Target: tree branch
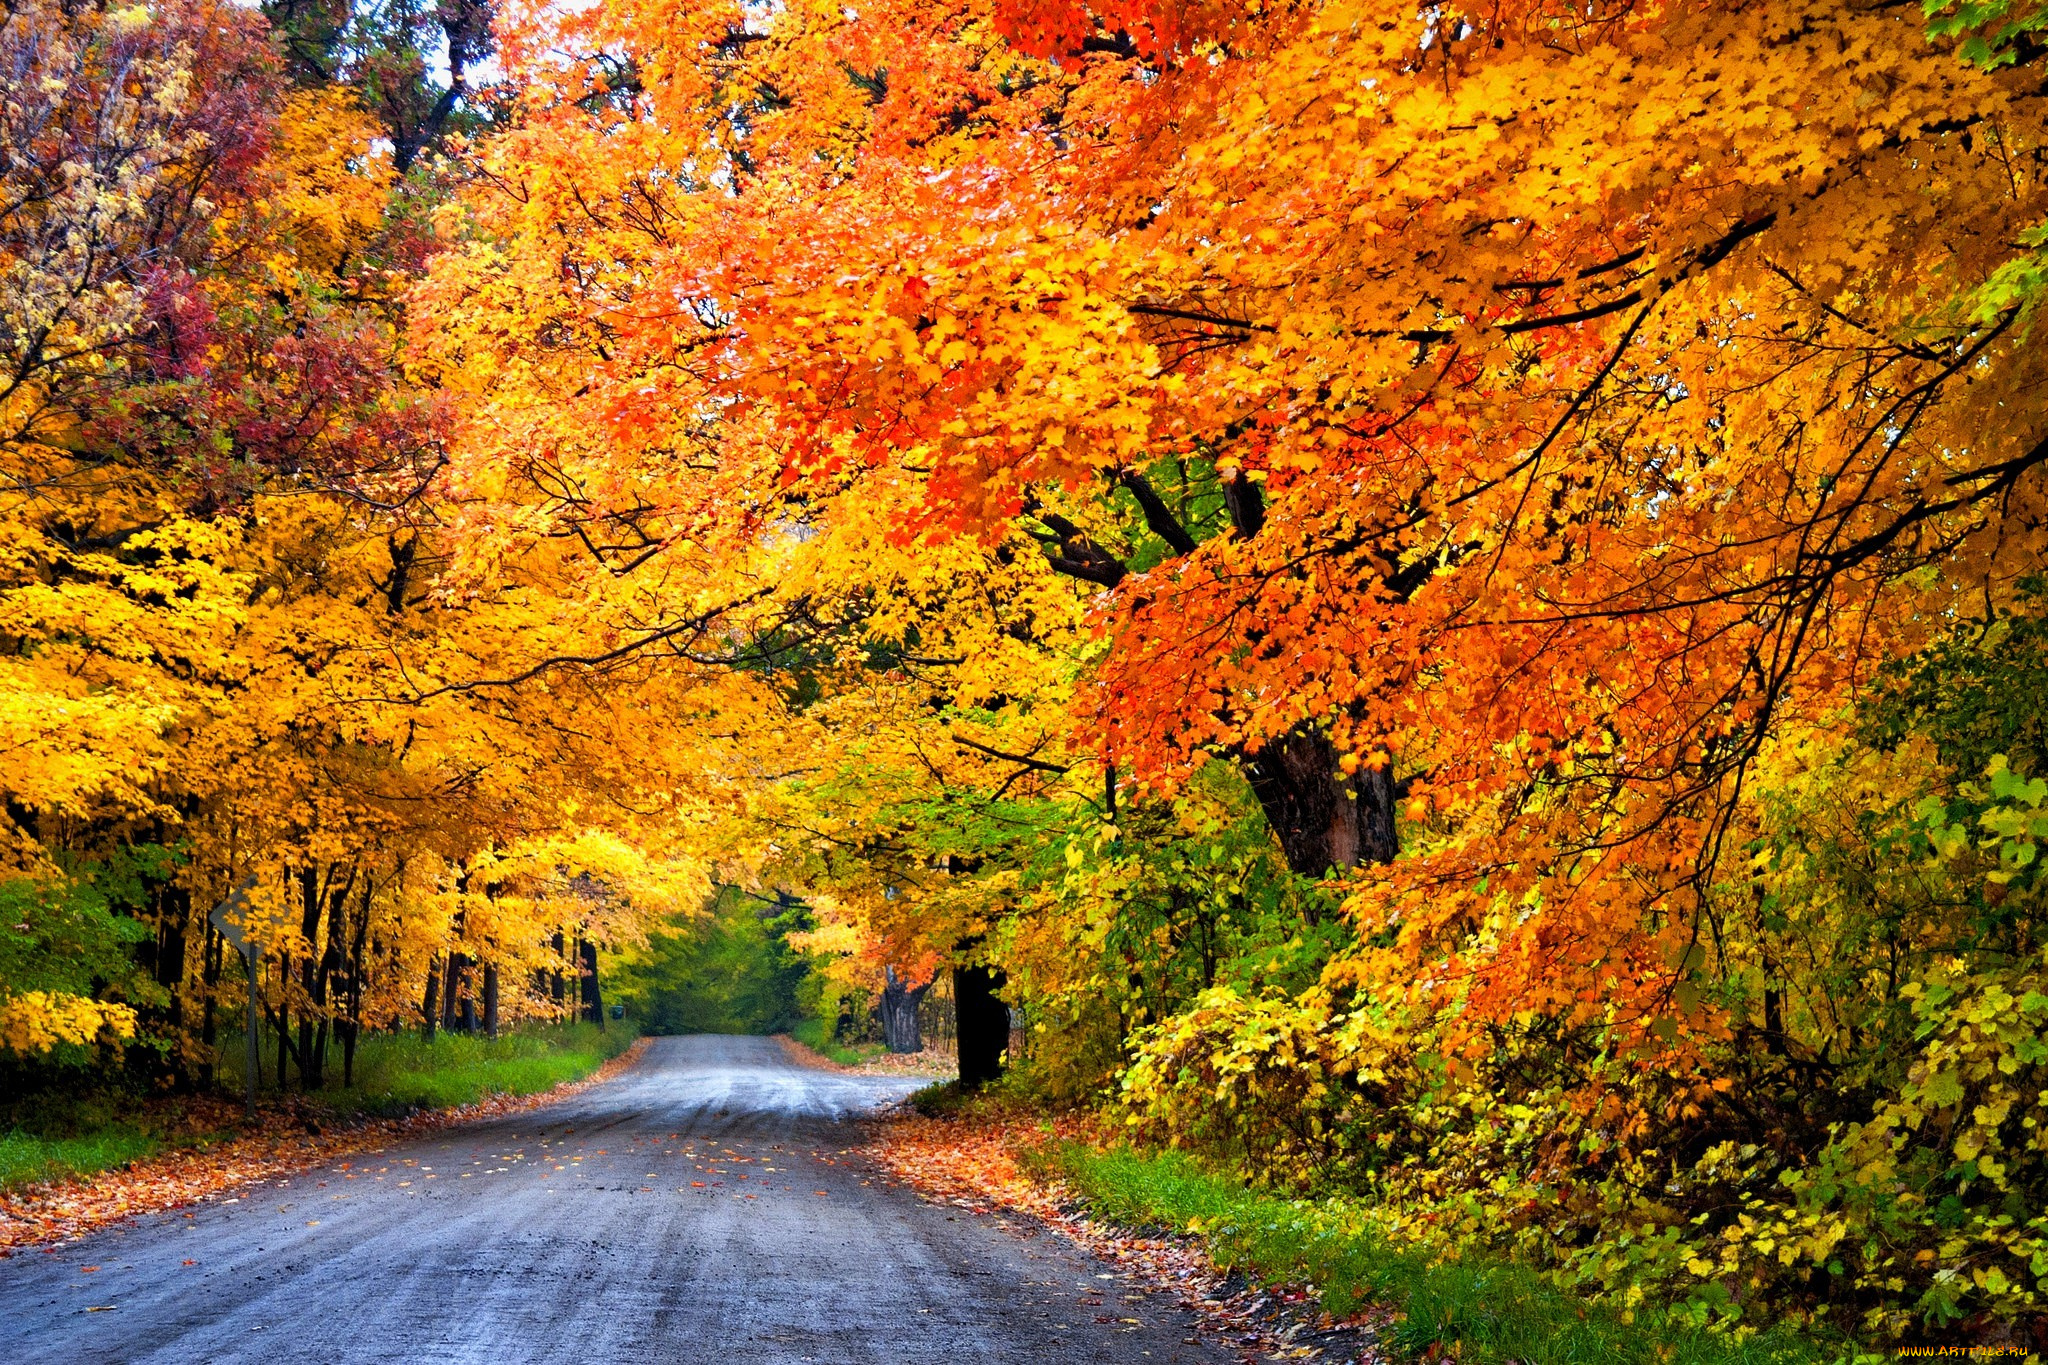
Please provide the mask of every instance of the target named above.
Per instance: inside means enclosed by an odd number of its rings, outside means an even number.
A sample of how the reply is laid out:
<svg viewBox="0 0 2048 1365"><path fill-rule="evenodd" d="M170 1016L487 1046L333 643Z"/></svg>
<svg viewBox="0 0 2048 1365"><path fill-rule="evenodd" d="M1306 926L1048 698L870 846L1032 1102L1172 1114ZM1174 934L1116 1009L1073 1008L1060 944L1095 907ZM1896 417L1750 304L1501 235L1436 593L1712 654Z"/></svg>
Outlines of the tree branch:
<svg viewBox="0 0 2048 1365"><path fill-rule="evenodd" d="M956 745L1005 761L1019 764L1028 770L1040 771L1056 775L1063 775L1070 771L1070 766L1050 763L1030 756L1005 752L966 738L957 734L949 736Z"/></svg>
<svg viewBox="0 0 2048 1365"><path fill-rule="evenodd" d="M1197 542L1172 513L1143 474L1132 471L1119 473L1119 482L1132 493L1142 510L1149 528L1179 554L1190 554L1197 548Z"/></svg>

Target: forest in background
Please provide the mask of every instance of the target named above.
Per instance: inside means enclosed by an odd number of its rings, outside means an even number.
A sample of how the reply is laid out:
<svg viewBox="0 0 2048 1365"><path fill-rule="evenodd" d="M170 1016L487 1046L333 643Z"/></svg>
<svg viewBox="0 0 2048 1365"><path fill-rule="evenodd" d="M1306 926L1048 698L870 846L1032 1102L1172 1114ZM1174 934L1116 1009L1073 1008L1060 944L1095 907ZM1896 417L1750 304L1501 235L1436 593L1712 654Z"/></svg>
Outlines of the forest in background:
<svg viewBox="0 0 2048 1365"><path fill-rule="evenodd" d="M368 1037L599 1014L599 978L691 1003L668 1027L911 998L941 976L995 988L1019 1027L1005 1085L1042 1103L1098 1106L1142 1145L1177 1147L1280 1193L1340 1193L1399 1246L1511 1256L1562 1287L1735 1335L1778 1321L1878 1344L1929 1332L2048 1348L2048 979L2038 852L2048 826L2047 381L2038 328L2048 273L2048 11L2022 0L1402 5L1373 0L883 0L874 6L607 4L19 3L0 15L0 838L0 1080L11 1087L212 1089L249 986L212 906L259 951L257 1006L271 1082L320 1091ZM731 896L803 906L773 944Z"/></svg>

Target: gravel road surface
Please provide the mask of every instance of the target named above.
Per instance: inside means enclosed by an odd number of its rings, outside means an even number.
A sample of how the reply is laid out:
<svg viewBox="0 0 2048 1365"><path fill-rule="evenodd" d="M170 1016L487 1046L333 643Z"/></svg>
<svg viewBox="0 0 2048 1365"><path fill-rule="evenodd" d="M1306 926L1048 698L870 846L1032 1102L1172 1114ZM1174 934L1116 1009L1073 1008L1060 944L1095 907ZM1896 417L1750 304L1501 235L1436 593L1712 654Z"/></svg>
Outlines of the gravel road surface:
<svg viewBox="0 0 2048 1365"><path fill-rule="evenodd" d="M1192 1318L1046 1232L921 1202L847 1153L859 1136L846 1120L905 1094L919 1082L802 1068L771 1039L698 1036L656 1039L635 1068L554 1106L358 1156L178 1213L148 1216L43 1254L30 1251L0 1262L0 1360L76 1363L384 1362L770 1363L1030 1362L1211 1365L1231 1358L1194 1338Z"/></svg>

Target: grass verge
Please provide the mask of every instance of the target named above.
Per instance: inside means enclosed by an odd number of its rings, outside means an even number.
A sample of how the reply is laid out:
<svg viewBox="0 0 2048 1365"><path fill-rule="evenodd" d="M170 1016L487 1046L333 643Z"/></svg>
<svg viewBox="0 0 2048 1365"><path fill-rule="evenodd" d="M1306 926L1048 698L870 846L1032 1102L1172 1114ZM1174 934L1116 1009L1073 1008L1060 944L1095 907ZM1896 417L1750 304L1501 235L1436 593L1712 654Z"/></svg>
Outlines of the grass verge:
<svg viewBox="0 0 2048 1365"><path fill-rule="evenodd" d="M103 1170L122 1167L169 1149L204 1147L233 1134L226 1106L203 1097L147 1097L119 1087L69 1089L57 1083L36 1087L0 1091L0 1195L40 1182L87 1176Z"/></svg>
<svg viewBox="0 0 2048 1365"><path fill-rule="evenodd" d="M884 1052L885 1048L879 1044L861 1044L850 1046L838 1042L833 1036L833 1025L825 1019L812 1017L803 1019L790 1029L790 1035L797 1042L841 1066L859 1066Z"/></svg>
<svg viewBox="0 0 2048 1365"><path fill-rule="evenodd" d="M0 1136L0 1192L43 1181L82 1176L125 1165L157 1153L166 1145L161 1137L129 1122L103 1130L75 1136L47 1137L17 1129Z"/></svg>
<svg viewBox="0 0 2048 1365"><path fill-rule="evenodd" d="M585 1076L632 1045L637 1032L615 1022L606 1030L581 1022L505 1032L499 1039L443 1033L429 1041L413 1033L366 1035L358 1048L353 1086L335 1086L292 1098L334 1119L396 1115L474 1103L495 1095L530 1095ZM53 1088L0 1105L0 1194L48 1180L83 1177L126 1166L175 1147L201 1147L235 1135L243 1123L238 1109L225 1099L153 1097L109 1091L76 1094ZM238 1036L224 1042L218 1080L222 1096L237 1096L243 1087L242 1045ZM267 1067L259 1102L275 1102L275 1079ZM330 1078L338 1083L341 1068L338 1048L330 1059ZM270 1117L259 1110L259 1128Z"/></svg>
<svg viewBox="0 0 2048 1365"><path fill-rule="evenodd" d="M1396 1315L1382 1333L1384 1344L1409 1357L1454 1358L1463 1365L1581 1365L1592 1361L1650 1365L1803 1365L1845 1358L1848 1353L1778 1329L1740 1338L1680 1322L1646 1305L1629 1318L1564 1292L1527 1267L1469 1257L1443 1260L1387 1244L1345 1201L1291 1200L1260 1192L1203 1168L1183 1154L1094 1149L1076 1142L1047 1148L1038 1158L1043 1168L1064 1178L1104 1218L1130 1226L1194 1231L1204 1239L1218 1266L1272 1284L1306 1284L1340 1317L1378 1303Z"/></svg>
<svg viewBox="0 0 2048 1365"><path fill-rule="evenodd" d="M475 1103L493 1095L529 1095L584 1076L628 1048L638 1032L615 1021L605 1029L582 1021L505 1031L498 1039L441 1031L430 1040L414 1032L365 1035L357 1049L352 1086L341 1087L341 1055L337 1047L328 1060L329 1087L312 1093L309 1101L339 1117L382 1116ZM224 1046L219 1085L226 1094L238 1094L244 1082L239 1044Z"/></svg>

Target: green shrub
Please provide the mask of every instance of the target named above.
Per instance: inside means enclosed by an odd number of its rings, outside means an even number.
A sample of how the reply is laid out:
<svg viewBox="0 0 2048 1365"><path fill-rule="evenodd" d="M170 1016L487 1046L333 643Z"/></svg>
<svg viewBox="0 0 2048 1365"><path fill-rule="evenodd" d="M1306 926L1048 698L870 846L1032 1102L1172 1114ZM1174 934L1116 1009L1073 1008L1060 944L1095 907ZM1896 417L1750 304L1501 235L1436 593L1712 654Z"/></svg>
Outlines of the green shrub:
<svg viewBox="0 0 2048 1365"><path fill-rule="evenodd" d="M796 1041L840 1065L857 1066L886 1050L878 1044L857 1044L849 1046L836 1040L833 1022L825 1018L812 1016L801 1019L788 1031Z"/></svg>
<svg viewBox="0 0 2048 1365"><path fill-rule="evenodd" d="M957 1081L942 1081L926 1086L907 1097L906 1103L918 1113L929 1118L953 1117L962 1113L978 1098L977 1092L963 1090Z"/></svg>
<svg viewBox="0 0 2048 1365"><path fill-rule="evenodd" d="M1631 1312L1591 1306L1528 1268L1476 1255L1434 1259L1407 1242L1396 1247L1380 1234L1360 1201L1285 1199L1207 1170L1184 1152L1143 1153L1126 1148L1102 1151L1067 1143L1039 1157L1080 1192L1098 1214L1119 1224L1199 1233L1219 1266L1267 1283L1312 1285L1328 1311L1344 1317L1369 1304L1386 1304L1397 1314L1382 1340L1407 1357L1452 1347L1461 1365L1582 1365L1593 1361L1632 1365L1800 1365L1846 1354L1781 1332L1742 1336L1707 1331L1647 1309Z"/></svg>

